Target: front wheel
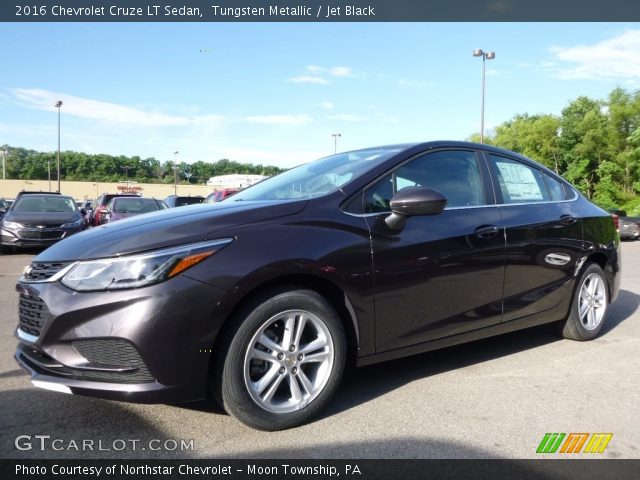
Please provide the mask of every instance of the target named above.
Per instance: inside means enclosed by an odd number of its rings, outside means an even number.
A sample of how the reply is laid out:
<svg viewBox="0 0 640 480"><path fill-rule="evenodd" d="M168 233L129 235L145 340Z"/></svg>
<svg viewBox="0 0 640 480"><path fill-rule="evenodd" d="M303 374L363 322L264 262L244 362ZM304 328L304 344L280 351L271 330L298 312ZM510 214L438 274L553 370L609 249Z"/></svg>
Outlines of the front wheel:
<svg viewBox="0 0 640 480"><path fill-rule="evenodd" d="M606 278L600 266L596 264L589 264L583 271L578 281L573 297L571 310L562 327L561 334L566 338L580 341L591 340L599 334L604 324L609 298Z"/></svg>
<svg viewBox="0 0 640 480"><path fill-rule="evenodd" d="M326 405L338 386L344 369L346 356L346 342L344 330L339 316L329 302L315 291L292 289L275 291L257 300L238 318L239 324L230 342L223 361L219 380L218 396L226 411L248 425L262 430L279 430L300 425L310 420Z"/></svg>

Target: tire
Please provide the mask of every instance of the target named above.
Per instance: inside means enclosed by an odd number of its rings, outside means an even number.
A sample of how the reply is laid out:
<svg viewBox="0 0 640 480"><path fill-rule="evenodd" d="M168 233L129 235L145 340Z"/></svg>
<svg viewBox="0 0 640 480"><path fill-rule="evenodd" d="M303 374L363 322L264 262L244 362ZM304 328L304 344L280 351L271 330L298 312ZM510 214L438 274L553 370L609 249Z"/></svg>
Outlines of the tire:
<svg viewBox="0 0 640 480"><path fill-rule="evenodd" d="M14 247L2 245L1 247L0 245L0 253L7 255L11 254L15 252L15 248Z"/></svg>
<svg viewBox="0 0 640 480"><path fill-rule="evenodd" d="M580 341L590 340L598 336L605 322L609 301L609 296L607 282L603 271L599 265L591 263L584 268L580 276L573 294L571 310L567 318L561 326L560 333L565 338Z"/></svg>
<svg viewBox="0 0 640 480"><path fill-rule="evenodd" d="M275 431L299 426L313 419L332 397L340 382L346 364L346 338L341 319L329 302L315 291L290 287L270 291L256 299L239 315L220 344L229 346L218 358L214 381L214 395L225 411L247 425L260 430Z"/></svg>

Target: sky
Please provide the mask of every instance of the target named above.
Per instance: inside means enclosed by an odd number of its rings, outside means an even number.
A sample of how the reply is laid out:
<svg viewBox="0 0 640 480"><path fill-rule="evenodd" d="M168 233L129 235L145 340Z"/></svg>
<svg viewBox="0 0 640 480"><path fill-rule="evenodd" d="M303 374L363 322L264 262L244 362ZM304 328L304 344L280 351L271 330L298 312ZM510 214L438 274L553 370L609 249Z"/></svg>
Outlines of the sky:
<svg viewBox="0 0 640 480"><path fill-rule="evenodd" d="M640 89L640 23L190 23L85 23L3 24L0 30L0 44L4 45L0 81L0 144L45 151L57 150L57 100L61 100L61 149L172 160L176 151L178 161L214 161L222 159L289 167L334 153L334 133L339 151L386 144L434 140L464 140L480 129L482 60L471 53L479 48L497 53L495 59L486 62L485 124L488 130L518 114L559 113L580 94L603 100L615 86L631 90Z"/></svg>

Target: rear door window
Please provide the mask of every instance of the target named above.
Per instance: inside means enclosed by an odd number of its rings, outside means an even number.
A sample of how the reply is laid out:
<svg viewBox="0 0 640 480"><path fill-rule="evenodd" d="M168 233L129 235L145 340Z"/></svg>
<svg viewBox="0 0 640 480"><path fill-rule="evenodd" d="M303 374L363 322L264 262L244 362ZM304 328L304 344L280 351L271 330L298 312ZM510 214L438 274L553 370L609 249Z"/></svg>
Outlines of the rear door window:
<svg viewBox="0 0 640 480"><path fill-rule="evenodd" d="M495 166L495 170L502 198L502 203L508 204L519 203L533 203L549 201L551 198L544 181L542 174L539 170L521 162L508 158L495 155L488 155Z"/></svg>

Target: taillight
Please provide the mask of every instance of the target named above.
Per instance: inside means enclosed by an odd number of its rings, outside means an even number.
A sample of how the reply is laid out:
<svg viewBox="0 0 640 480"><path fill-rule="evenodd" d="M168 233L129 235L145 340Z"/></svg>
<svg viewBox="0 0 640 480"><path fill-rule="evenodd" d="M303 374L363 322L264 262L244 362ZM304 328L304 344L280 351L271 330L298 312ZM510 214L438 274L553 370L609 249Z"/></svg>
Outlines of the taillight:
<svg viewBox="0 0 640 480"><path fill-rule="evenodd" d="M615 214L612 214L613 222L616 229L617 230L619 230L619 216Z"/></svg>

